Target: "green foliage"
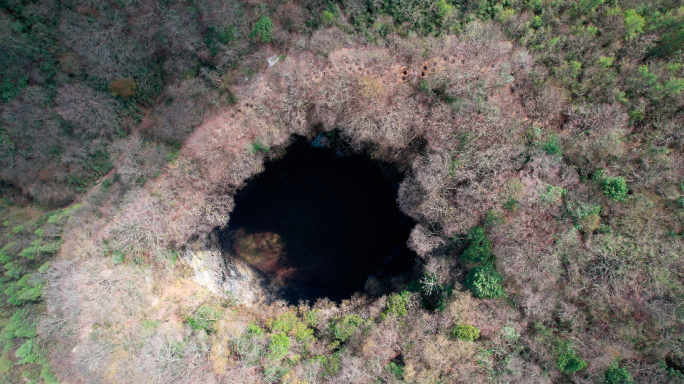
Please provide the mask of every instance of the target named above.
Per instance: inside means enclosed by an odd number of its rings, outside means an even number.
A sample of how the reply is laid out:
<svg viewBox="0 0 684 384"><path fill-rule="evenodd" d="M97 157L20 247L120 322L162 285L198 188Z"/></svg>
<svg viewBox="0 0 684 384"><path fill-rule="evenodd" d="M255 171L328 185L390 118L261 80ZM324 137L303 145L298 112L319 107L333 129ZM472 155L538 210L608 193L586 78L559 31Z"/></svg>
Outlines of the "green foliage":
<svg viewBox="0 0 684 384"><path fill-rule="evenodd" d="M503 285L503 279L499 273L494 268L492 264L486 264L477 266L471 269L466 276L465 285L472 291L474 296L480 298L495 298L503 296L505 293Z"/></svg>
<svg viewBox="0 0 684 384"><path fill-rule="evenodd" d="M389 316L402 317L407 314L407 306L410 302L411 292L407 291L403 291L400 293L392 293L387 299L387 309L383 312L382 317L383 319Z"/></svg>
<svg viewBox="0 0 684 384"><path fill-rule="evenodd" d="M488 209L485 215L485 219L484 221L485 227L489 228L499 224L502 224L506 222L506 219L502 211L492 209ZM502 205L506 205L507 201ZM513 200L517 202L514 198Z"/></svg>
<svg viewBox="0 0 684 384"><path fill-rule="evenodd" d="M502 208L508 211L514 212L515 211L520 208L520 203L515 198L511 197L510 197L502 204Z"/></svg>
<svg viewBox="0 0 684 384"><path fill-rule="evenodd" d="M564 340L559 343L557 350L557 365L559 370L563 373L570 374L575 373L586 368L587 366L587 362L579 357L568 341Z"/></svg>
<svg viewBox="0 0 684 384"><path fill-rule="evenodd" d="M217 308L213 305L209 304L204 304L196 309L194 313L186 317L186 321L192 328L197 329L209 329L215 322L219 320L223 317L223 313Z"/></svg>
<svg viewBox="0 0 684 384"><path fill-rule="evenodd" d="M617 177L608 177L604 182L604 193L609 196L612 200L620 201L624 201L627 196L629 190L626 183L625 179L619 176Z"/></svg>
<svg viewBox="0 0 684 384"><path fill-rule="evenodd" d="M387 367L388 371L394 375L397 379L399 379L403 378L404 374L404 367L400 365L393 361L391 361L388 365Z"/></svg>
<svg viewBox="0 0 684 384"><path fill-rule="evenodd" d="M306 324L310 327L314 327L318 325L319 321L320 310L316 309L315 310L311 310L304 313L303 315L303 319Z"/></svg>
<svg viewBox="0 0 684 384"><path fill-rule="evenodd" d="M8 263L4 264L5 271L4 275L13 279L19 279L24 273L24 269L23 264L17 261L13 261Z"/></svg>
<svg viewBox="0 0 684 384"><path fill-rule="evenodd" d="M282 332L287 333L300 321L293 312L286 312L280 315L275 318L267 319L266 325L270 328L272 332L278 333Z"/></svg>
<svg viewBox="0 0 684 384"><path fill-rule="evenodd" d="M112 252L111 259L112 257L112 262L114 265L118 265L124 262L125 255L123 252L115 251L116 252Z"/></svg>
<svg viewBox="0 0 684 384"><path fill-rule="evenodd" d="M576 228L589 234L599 227L600 219L601 206L588 204L580 201L581 202L567 202L566 206L569 213L573 219Z"/></svg>
<svg viewBox="0 0 684 384"><path fill-rule="evenodd" d="M7 354L8 353L3 353L0 357L0 374L3 373L9 372L14 366L13 362L12 361Z"/></svg>
<svg viewBox="0 0 684 384"><path fill-rule="evenodd" d="M630 373L627 369L623 367L619 367L617 363L615 363L605 371L604 376L604 383L609 384L633 384L633 379Z"/></svg>
<svg viewBox="0 0 684 384"><path fill-rule="evenodd" d="M494 298L504 295L503 280L494 267L495 261L495 257L491 250L492 242L487 238L485 228L480 226L471 228L467 238L472 241L461 257L462 262L468 267L471 268L466 277L466 286L473 292L476 297L483 298Z"/></svg>
<svg viewBox="0 0 684 384"><path fill-rule="evenodd" d="M681 51L684 44L684 25L681 23L675 23L663 34L657 44L648 52L648 56L666 58L674 56L679 51Z"/></svg>
<svg viewBox="0 0 684 384"><path fill-rule="evenodd" d="M273 36L273 30L274 26L271 18L263 14L256 23L250 33L250 37L261 42L266 43L270 42Z"/></svg>
<svg viewBox="0 0 684 384"><path fill-rule="evenodd" d="M269 365L264 368L264 378L266 382L271 383L277 382L290 371L290 369L281 365L273 364L274 365Z"/></svg>
<svg viewBox="0 0 684 384"><path fill-rule="evenodd" d="M303 322L299 321L293 326L290 332L290 335L300 342L310 342L315 340L313 333L313 329L309 328Z"/></svg>
<svg viewBox="0 0 684 384"><path fill-rule="evenodd" d="M554 155L562 158L562 147L559 136L554 134L550 134L547 138L545 142L541 146L542 150L543 150L550 155Z"/></svg>
<svg viewBox="0 0 684 384"><path fill-rule="evenodd" d="M477 328L471 325L465 324L457 324L452 326L450 330L451 337L467 341L473 341L479 338L480 333L480 329Z"/></svg>
<svg viewBox="0 0 684 384"><path fill-rule="evenodd" d="M468 267L493 264L495 258L491 250L492 244L486 235L486 231L484 227L477 226L471 229L467 237L470 242L470 244L461 257L461 261Z"/></svg>
<svg viewBox="0 0 684 384"><path fill-rule="evenodd" d="M303 322L292 312L287 312L274 318L267 320L266 324L273 333L283 333L288 334L292 337L301 342L313 341L313 330L307 327L307 325Z"/></svg>
<svg viewBox="0 0 684 384"><path fill-rule="evenodd" d="M49 214L47 220L50 224L59 225L64 225L72 217L75 212L81 208L82 204L74 204L67 208L54 211Z"/></svg>
<svg viewBox="0 0 684 384"><path fill-rule="evenodd" d="M322 367L323 365L323 370L322 374L324 378L334 377L340 372L341 368L341 359L337 352L332 355L321 359Z"/></svg>
<svg viewBox="0 0 684 384"><path fill-rule="evenodd" d="M520 337L520 333L514 328L509 326L503 326L501 330L501 334L502 338L508 341L513 342L517 341Z"/></svg>
<svg viewBox="0 0 684 384"><path fill-rule="evenodd" d="M630 9L625 11L624 16L624 25L626 33L625 37L630 40L635 38L639 34L641 33L645 24L645 19L634 10Z"/></svg>
<svg viewBox="0 0 684 384"><path fill-rule="evenodd" d="M17 310L11 317L7 325L3 329L1 334L4 339L27 338L36 338L36 331L37 319L32 317L30 308L25 307Z"/></svg>
<svg viewBox="0 0 684 384"><path fill-rule="evenodd" d="M262 144L258 139L251 143L249 150L250 154L255 154L259 152L268 152L270 148L264 144Z"/></svg>
<svg viewBox="0 0 684 384"><path fill-rule="evenodd" d="M341 318L337 318L333 319L330 323L330 328L333 334L333 337L341 342L347 341L361 324L363 323L363 319L359 315L355 314L349 314Z"/></svg>
<svg viewBox="0 0 684 384"><path fill-rule="evenodd" d="M546 189L541 191L540 196L540 200L542 204L549 205L553 204L563 199L567 193L567 191L565 188L547 185Z"/></svg>
<svg viewBox="0 0 684 384"><path fill-rule="evenodd" d="M178 142L175 142L170 146L170 150L167 155L166 157L166 161L171 164L173 164L177 159L180 153L181 145L182 144Z"/></svg>
<svg viewBox="0 0 684 384"><path fill-rule="evenodd" d="M29 77L28 75L22 75L11 78L7 78L3 79L0 83L0 98L4 102L10 101L16 97L27 85Z"/></svg>
<svg viewBox="0 0 684 384"><path fill-rule="evenodd" d="M613 65L614 59L615 61L614 57L607 57L601 56L600 58L599 56L598 62L599 66L605 69L606 69Z"/></svg>
<svg viewBox="0 0 684 384"><path fill-rule="evenodd" d="M59 382L53 372L48 362L46 360L46 362L42 364L42 369L40 374L40 378L41 378L48 384L58 384Z"/></svg>
<svg viewBox="0 0 684 384"><path fill-rule="evenodd" d="M246 332L251 336L259 336L263 335L263 332L261 328L255 323L249 323L247 327L246 328Z"/></svg>
<svg viewBox="0 0 684 384"><path fill-rule="evenodd" d="M68 175L66 178L67 183L74 189L79 192L84 192L90 189L91 186L101 177L108 173L113 167L113 166L110 160L110 154L105 151L99 151L94 154L87 157L85 164L85 172L77 175Z"/></svg>
<svg viewBox="0 0 684 384"><path fill-rule="evenodd" d="M17 364L36 363L43 361L45 358L42 352L39 347L36 339L29 339L23 344L15 351L15 356L20 359Z"/></svg>
<svg viewBox="0 0 684 384"><path fill-rule="evenodd" d="M604 171L601 170L596 173L596 181L604 188L604 193L611 199L617 201L624 201L628 195L629 189L627 185L626 181L623 177L619 176L615 177L606 176Z"/></svg>
<svg viewBox="0 0 684 384"><path fill-rule="evenodd" d="M321 14L320 21L322 25L329 26L334 24L335 20L335 16L332 12L328 10L324 10Z"/></svg>
<svg viewBox="0 0 684 384"><path fill-rule="evenodd" d="M226 27L217 27L213 28L213 32L214 32L217 38L221 43L226 44L238 40L238 32L236 26L230 25Z"/></svg>
<svg viewBox="0 0 684 384"><path fill-rule="evenodd" d="M442 18L443 18L450 14L454 12L455 7L451 4L445 0L438 0L436 4L437 12L437 17Z"/></svg>
<svg viewBox="0 0 684 384"><path fill-rule="evenodd" d="M574 79L578 77L581 73L582 63L574 60L573 60L566 63L565 64L569 71L570 76Z"/></svg>
<svg viewBox="0 0 684 384"><path fill-rule="evenodd" d="M24 249L20 252L20 256L25 258L29 260L33 260L43 255L50 255L54 254L58 252L61 246L61 241L45 241L41 239L36 239L31 246Z"/></svg>
<svg viewBox="0 0 684 384"><path fill-rule="evenodd" d="M290 346L290 338L283 333L279 333L270 336L269 345L269 350L268 359L275 361L280 360L286 356Z"/></svg>
<svg viewBox="0 0 684 384"><path fill-rule="evenodd" d="M161 323L161 321L159 320L144 320L143 319L142 324L145 329L153 329L158 327Z"/></svg>
<svg viewBox="0 0 684 384"><path fill-rule="evenodd" d="M44 287L44 280L38 278L33 274L26 274L17 281L15 282L10 282L5 285L4 293L7 297L7 301L11 304L18 306L24 305L28 302L36 302L42 300L42 291Z"/></svg>

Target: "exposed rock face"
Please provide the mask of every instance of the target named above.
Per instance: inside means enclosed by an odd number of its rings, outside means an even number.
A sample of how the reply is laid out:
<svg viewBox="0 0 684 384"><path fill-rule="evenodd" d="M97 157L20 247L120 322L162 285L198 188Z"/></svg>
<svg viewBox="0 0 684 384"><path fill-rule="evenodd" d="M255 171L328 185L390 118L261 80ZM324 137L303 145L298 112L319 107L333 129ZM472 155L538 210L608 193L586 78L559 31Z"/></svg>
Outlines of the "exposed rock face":
<svg viewBox="0 0 684 384"><path fill-rule="evenodd" d="M183 258L194 270L194 280L200 285L221 296L233 296L240 304L250 305L261 300L269 301L273 300L272 294L264 288L267 284L264 278L247 263L221 249L216 233L212 231L209 235L187 245L185 253L181 253Z"/></svg>

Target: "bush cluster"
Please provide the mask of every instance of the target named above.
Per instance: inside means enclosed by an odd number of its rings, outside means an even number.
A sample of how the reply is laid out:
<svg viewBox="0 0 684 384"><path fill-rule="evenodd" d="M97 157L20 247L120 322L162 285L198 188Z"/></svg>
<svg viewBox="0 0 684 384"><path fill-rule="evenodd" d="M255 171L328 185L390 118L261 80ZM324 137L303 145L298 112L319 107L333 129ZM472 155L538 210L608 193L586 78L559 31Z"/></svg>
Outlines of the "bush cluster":
<svg viewBox="0 0 684 384"><path fill-rule="evenodd" d="M568 341L564 340L559 343L557 350L557 365L560 372L568 374L572 374L587 368L587 361L579 357Z"/></svg>
<svg viewBox="0 0 684 384"><path fill-rule="evenodd" d="M503 279L500 274L496 271L495 264L495 257L491 249L492 244L486 235L486 231L484 227L473 227L468 235L469 245L464 252L461 259L465 266L470 268L466 276L465 284L473 293L477 298L495 298L503 296L505 292L503 285Z"/></svg>
<svg viewBox="0 0 684 384"><path fill-rule="evenodd" d="M450 332L452 337L455 338L466 341L473 341L479 338L480 334L480 329L477 328L471 325L465 324L457 324L452 326Z"/></svg>

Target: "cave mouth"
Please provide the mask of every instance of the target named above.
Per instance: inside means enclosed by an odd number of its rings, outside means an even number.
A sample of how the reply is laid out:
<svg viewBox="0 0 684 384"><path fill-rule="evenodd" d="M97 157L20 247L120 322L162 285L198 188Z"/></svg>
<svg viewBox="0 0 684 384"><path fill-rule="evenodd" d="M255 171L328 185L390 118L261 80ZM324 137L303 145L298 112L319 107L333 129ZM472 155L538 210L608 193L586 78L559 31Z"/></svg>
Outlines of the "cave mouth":
<svg viewBox="0 0 684 384"><path fill-rule="evenodd" d="M416 254L405 247L414 222L400 211L396 203L398 185L403 175L390 165L373 161L366 157L355 155L348 156L328 148L315 147L300 136L290 145L282 158L266 162L264 171L252 179L235 195L235 207L227 227L220 230L219 236L224 249L249 263L281 287L277 293L280 298L294 304L300 300L313 300L326 297L337 302L363 290L369 276L375 276L379 281L403 274L412 269Z"/></svg>

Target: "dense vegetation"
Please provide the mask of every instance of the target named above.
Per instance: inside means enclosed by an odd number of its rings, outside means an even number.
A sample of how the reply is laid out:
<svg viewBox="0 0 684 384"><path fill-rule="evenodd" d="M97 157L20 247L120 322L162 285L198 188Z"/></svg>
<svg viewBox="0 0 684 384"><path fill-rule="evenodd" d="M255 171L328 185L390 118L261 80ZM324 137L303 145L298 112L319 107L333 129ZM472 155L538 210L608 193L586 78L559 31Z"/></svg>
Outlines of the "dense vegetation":
<svg viewBox="0 0 684 384"><path fill-rule="evenodd" d="M473 382L684 383L684 8L679 1L551 0L372 0L254 2L224 1L102 1L0 0L0 261L4 268L0 283L0 376L4 382L273 382L296 383L337 382L436 383ZM261 169L265 159L278 157L294 133L312 138L322 132L335 145L394 164L408 175L399 188L399 206L418 223L408 243L421 259L409 275L368 278L365 290L338 305L327 300L291 306L266 300L249 302L237 292L212 292L190 282L194 272L184 257L195 239L228 222L234 192ZM275 56L280 60L271 68L266 60Z"/></svg>

